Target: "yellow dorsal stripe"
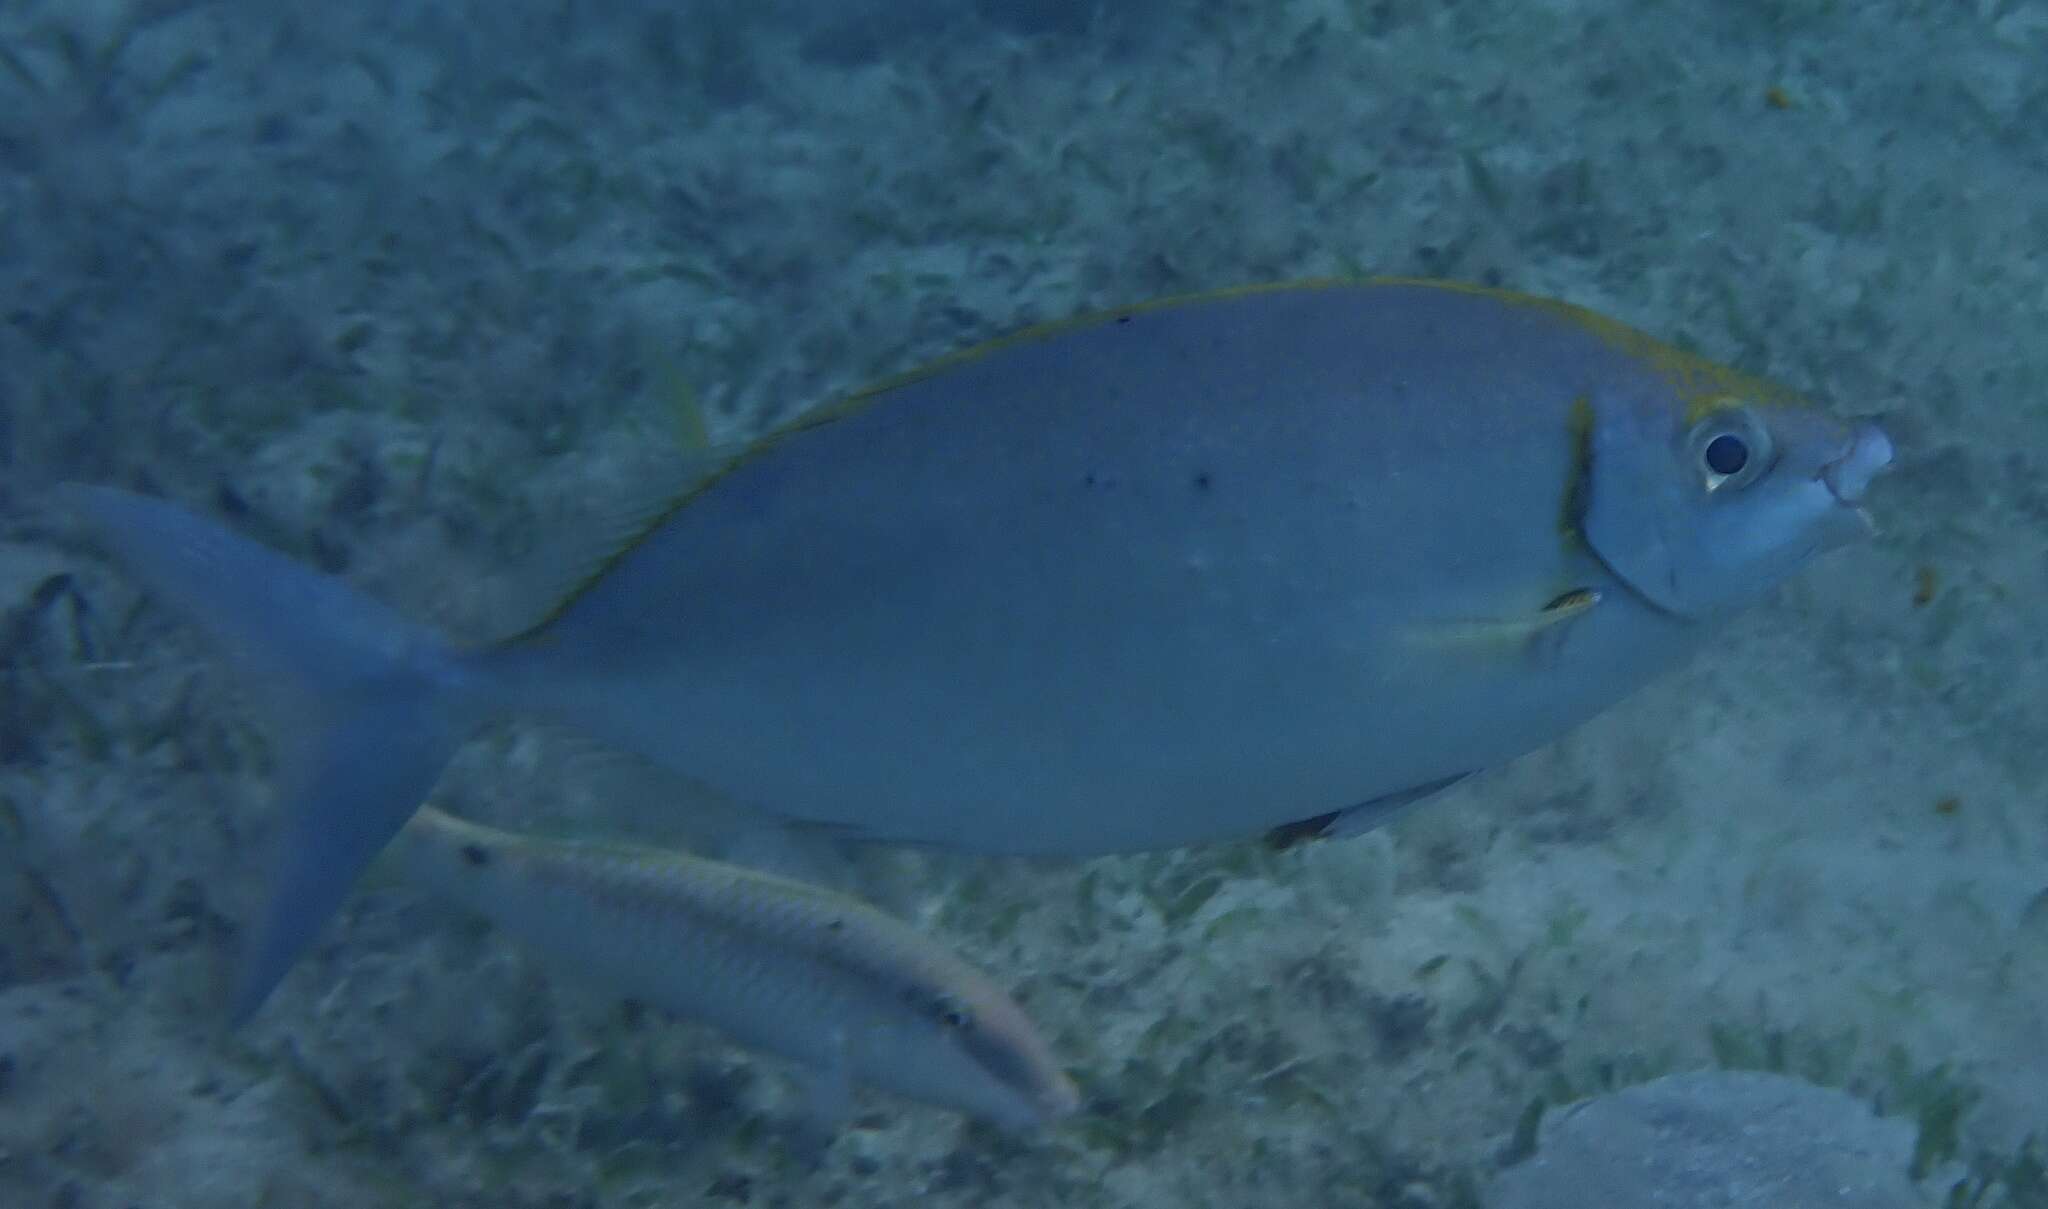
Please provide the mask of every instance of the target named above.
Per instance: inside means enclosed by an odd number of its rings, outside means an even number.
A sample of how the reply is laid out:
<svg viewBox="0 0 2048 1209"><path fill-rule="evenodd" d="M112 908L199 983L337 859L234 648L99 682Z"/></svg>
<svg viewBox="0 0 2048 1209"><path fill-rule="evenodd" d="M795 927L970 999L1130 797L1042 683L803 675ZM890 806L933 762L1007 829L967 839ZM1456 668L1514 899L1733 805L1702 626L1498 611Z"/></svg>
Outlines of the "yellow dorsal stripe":
<svg viewBox="0 0 2048 1209"><path fill-rule="evenodd" d="M643 523L635 527L533 623L502 641L505 646L534 642L632 550L696 498L738 468L763 455L791 436L858 414L888 394L989 355L1135 315L1224 300L1291 291L1395 287L1443 290L1489 298L1507 305L1539 311L1577 325L1618 350L1638 358L1667 378L1687 405L1687 423L1735 401L1781 405L1805 405L1795 393L1663 343L1627 325L1569 303L1491 287L1435 279L1394 277L1335 277L1257 284L1166 297L1028 327L969 347L856 390L838 400L805 413L755 438L668 503L650 510Z"/></svg>

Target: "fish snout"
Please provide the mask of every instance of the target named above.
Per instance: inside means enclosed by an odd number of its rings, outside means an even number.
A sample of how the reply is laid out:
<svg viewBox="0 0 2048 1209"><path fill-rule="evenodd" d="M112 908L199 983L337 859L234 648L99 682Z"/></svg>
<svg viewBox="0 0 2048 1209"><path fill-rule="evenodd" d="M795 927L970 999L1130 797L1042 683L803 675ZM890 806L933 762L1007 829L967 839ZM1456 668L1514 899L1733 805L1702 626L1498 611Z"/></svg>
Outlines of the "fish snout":
<svg viewBox="0 0 2048 1209"><path fill-rule="evenodd" d="M1834 496L1843 504L1853 506L1859 503L1872 480L1890 465L1894 450L1889 438L1874 424L1862 423L1854 430L1842 451L1822 468L1819 476Z"/></svg>
<svg viewBox="0 0 2048 1209"><path fill-rule="evenodd" d="M1083 1098L1079 1088L1073 1079L1064 1072L1060 1072L1037 1096L1038 1107L1046 1124L1071 1116L1083 1106Z"/></svg>

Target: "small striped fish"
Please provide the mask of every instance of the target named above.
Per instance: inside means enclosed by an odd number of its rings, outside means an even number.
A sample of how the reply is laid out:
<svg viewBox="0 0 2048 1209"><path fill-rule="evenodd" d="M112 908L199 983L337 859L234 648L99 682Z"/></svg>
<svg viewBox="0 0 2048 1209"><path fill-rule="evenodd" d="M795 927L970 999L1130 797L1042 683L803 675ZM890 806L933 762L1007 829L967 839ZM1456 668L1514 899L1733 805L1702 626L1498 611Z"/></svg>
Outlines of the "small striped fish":
<svg viewBox="0 0 2048 1209"><path fill-rule="evenodd" d="M852 898L774 875L660 849L537 839L471 823L428 805L401 832L400 857L414 878L566 965L625 994L716 1027L744 1045L796 1059L809 1070L818 1125L843 1119L856 1083L959 1110L1015 1131L1039 1127L1076 1110L1079 1094L1030 1020L994 981L907 925Z"/></svg>

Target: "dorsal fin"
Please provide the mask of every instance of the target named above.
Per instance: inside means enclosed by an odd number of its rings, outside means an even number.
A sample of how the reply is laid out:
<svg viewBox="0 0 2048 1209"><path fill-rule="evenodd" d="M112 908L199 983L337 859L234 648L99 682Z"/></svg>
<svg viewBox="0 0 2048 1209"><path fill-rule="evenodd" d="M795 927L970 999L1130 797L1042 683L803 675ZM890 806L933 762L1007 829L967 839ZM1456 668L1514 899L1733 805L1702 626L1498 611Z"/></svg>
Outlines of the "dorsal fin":
<svg viewBox="0 0 2048 1209"><path fill-rule="evenodd" d="M1575 588L1553 596L1539 608L1526 613L1493 618L1448 620L1414 627L1408 635L1417 645L1446 650L1462 650L1483 654L1526 652L1535 640L1585 614L1601 603L1602 595L1597 589Z"/></svg>
<svg viewBox="0 0 2048 1209"><path fill-rule="evenodd" d="M715 456L702 463L679 457L673 466L650 475L637 486L611 492L620 497L612 504L582 517L565 527L575 530L576 538L554 551L541 553L519 577L527 586L518 594L522 599L548 602L537 616L517 622L486 646L503 646L534 640L620 558L679 508L719 471Z"/></svg>
<svg viewBox="0 0 2048 1209"><path fill-rule="evenodd" d="M578 517L568 527L578 534L573 542L542 556L520 577L528 582L522 598L546 602L541 613L507 628L503 635L487 645L508 645L534 639L629 550L756 445L752 440L717 437L701 397L672 358L655 353L648 371L654 383L649 410L629 417L621 442L629 451L625 487L608 487L609 502Z"/></svg>

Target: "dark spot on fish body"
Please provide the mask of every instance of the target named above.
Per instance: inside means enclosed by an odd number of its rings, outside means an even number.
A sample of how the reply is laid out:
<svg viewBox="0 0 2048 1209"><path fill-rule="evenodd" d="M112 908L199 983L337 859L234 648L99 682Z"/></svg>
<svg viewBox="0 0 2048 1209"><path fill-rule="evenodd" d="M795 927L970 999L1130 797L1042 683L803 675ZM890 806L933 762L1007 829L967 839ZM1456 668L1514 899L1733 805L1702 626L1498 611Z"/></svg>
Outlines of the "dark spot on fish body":
<svg viewBox="0 0 2048 1209"><path fill-rule="evenodd" d="M1212 475L1208 471L1204 470L1196 473L1192 478L1193 485L1197 491L1206 492L1211 489L1213 482Z"/></svg>
<svg viewBox="0 0 2048 1209"><path fill-rule="evenodd" d="M1126 325L1132 322L1133 316L1127 314L1117 316L1115 321L1118 326Z"/></svg>
<svg viewBox="0 0 2048 1209"><path fill-rule="evenodd" d="M491 857L487 849L478 844L471 843L462 845L460 854L465 862L472 867L483 867L489 864Z"/></svg>
<svg viewBox="0 0 2048 1209"><path fill-rule="evenodd" d="M1923 565L1916 570L1912 603L1916 608L1924 607L1933 602L1939 591L1940 584L1938 572L1931 565Z"/></svg>

